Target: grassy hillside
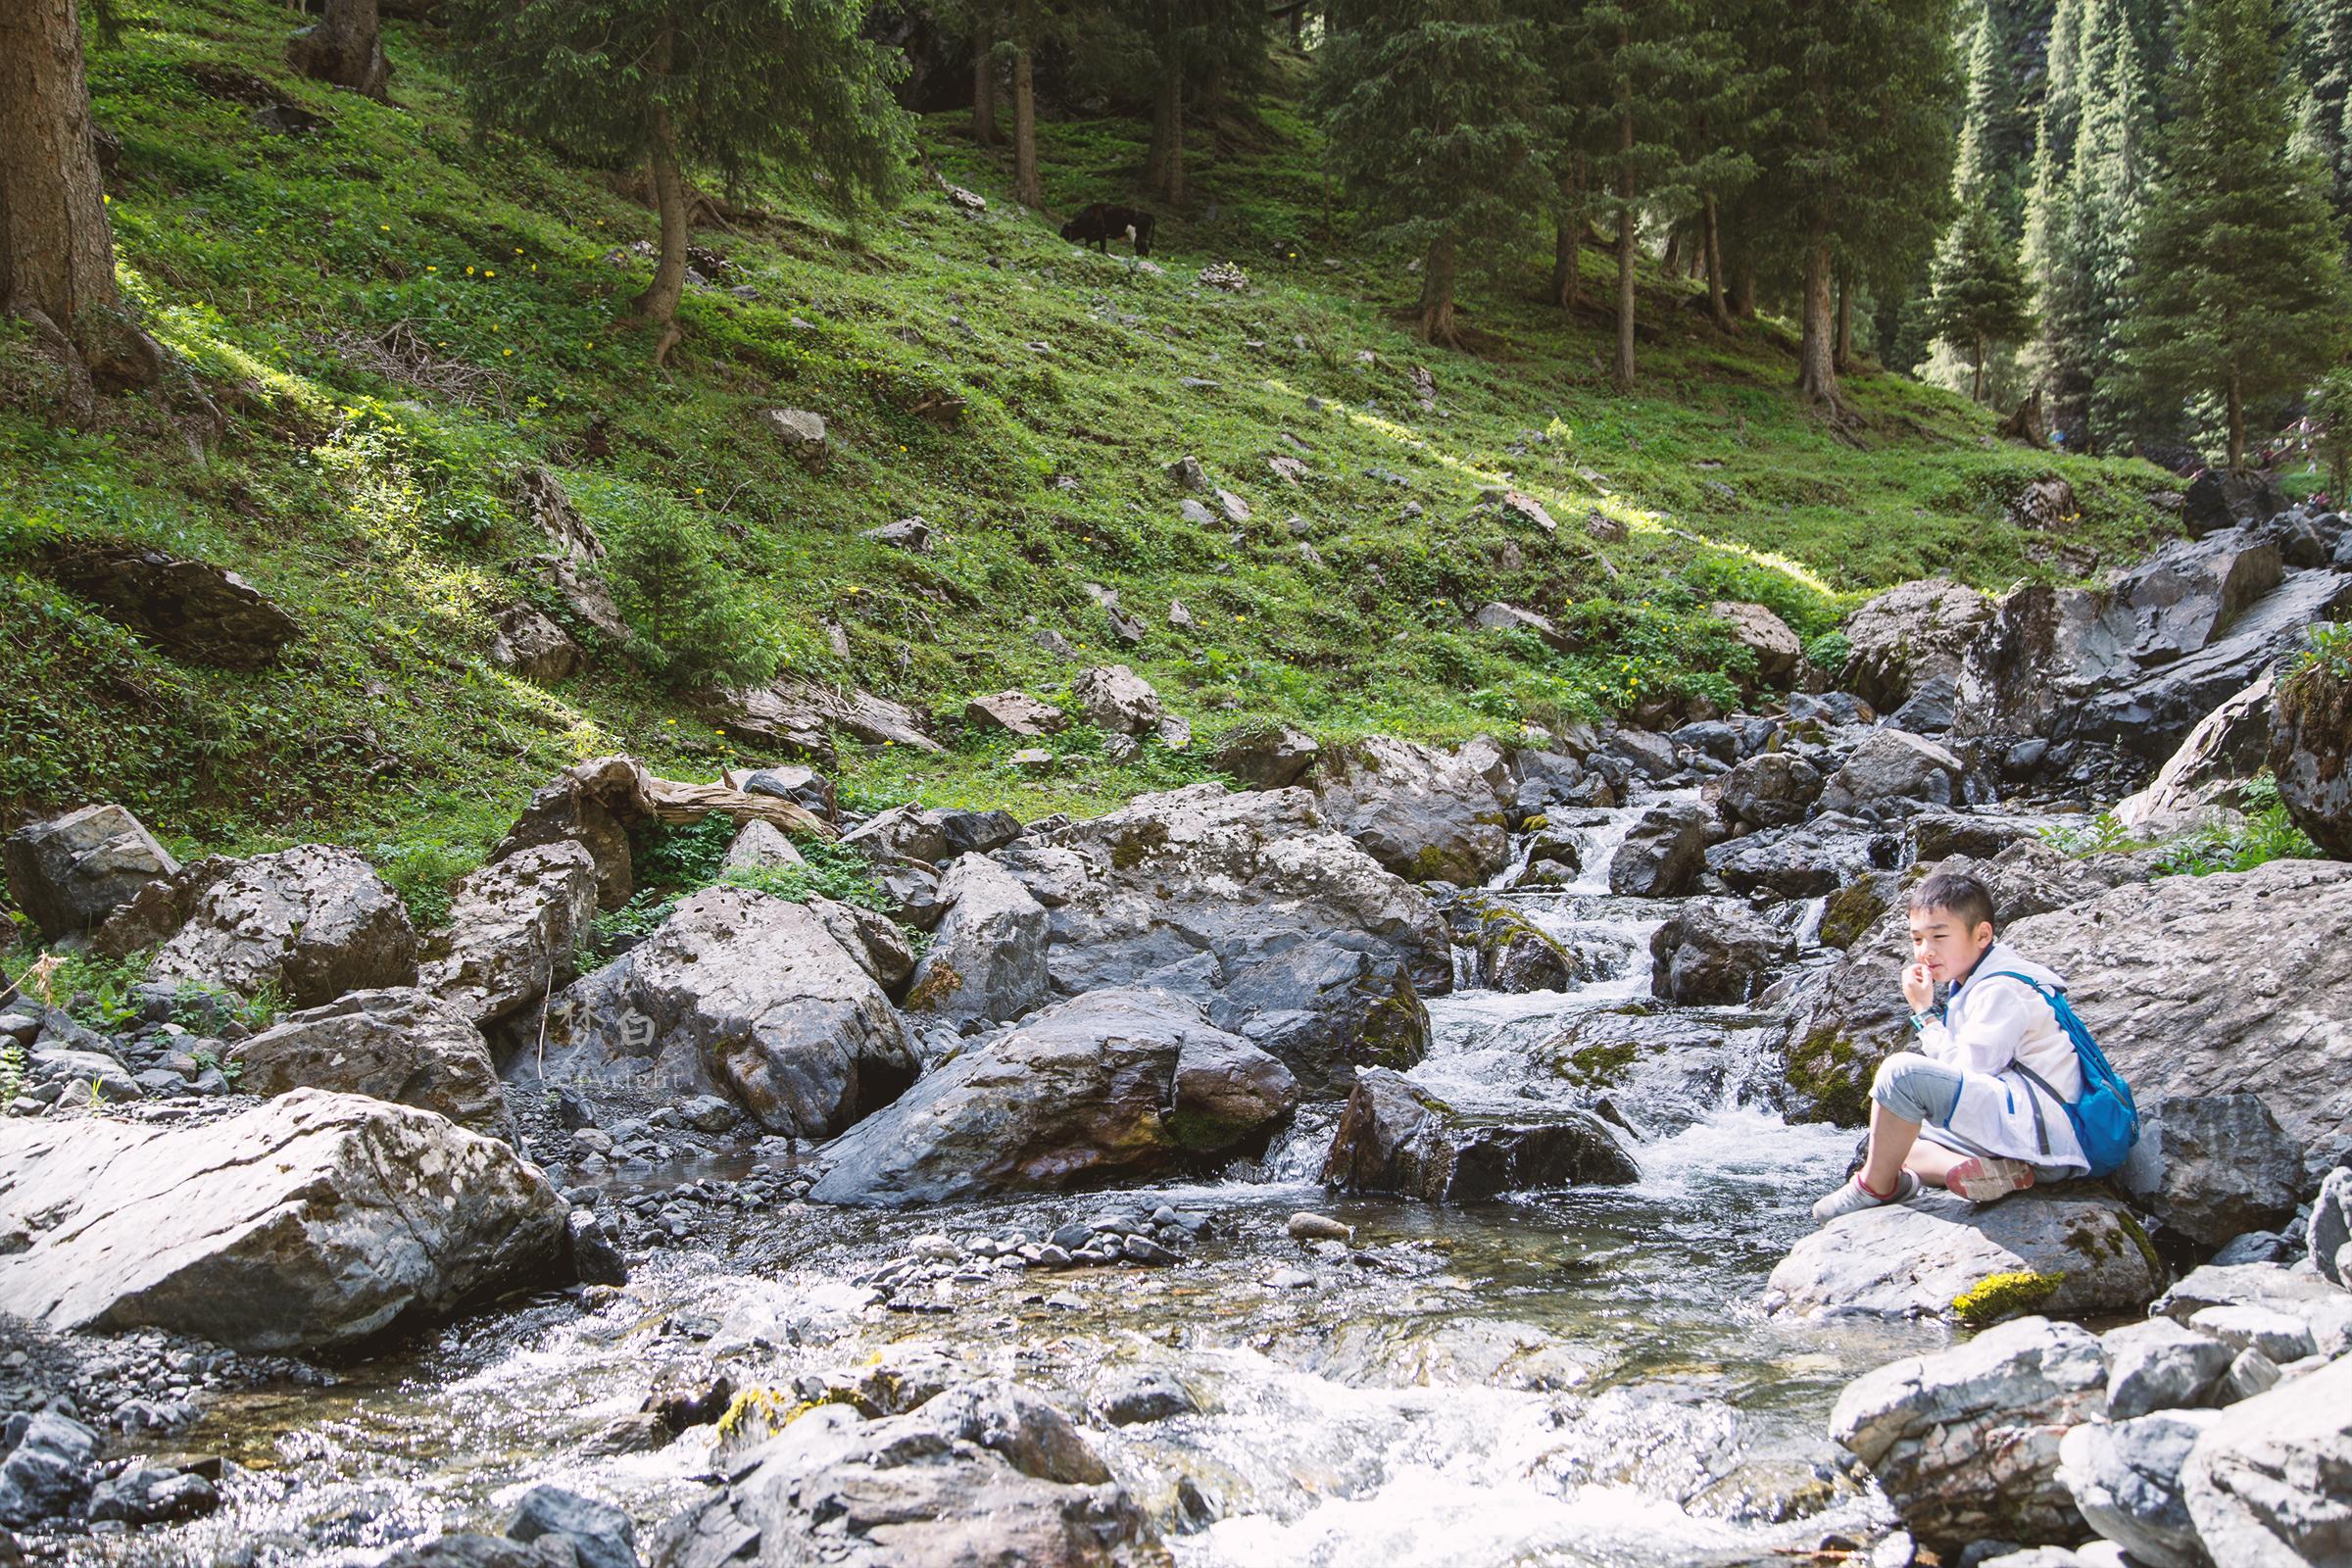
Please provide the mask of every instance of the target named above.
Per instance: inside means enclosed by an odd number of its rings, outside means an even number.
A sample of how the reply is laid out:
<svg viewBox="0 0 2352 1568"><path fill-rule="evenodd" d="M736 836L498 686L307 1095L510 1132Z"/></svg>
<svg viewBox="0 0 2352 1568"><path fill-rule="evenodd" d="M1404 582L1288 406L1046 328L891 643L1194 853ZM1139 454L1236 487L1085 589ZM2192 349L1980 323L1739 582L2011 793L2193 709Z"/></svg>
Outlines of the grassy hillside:
<svg viewBox="0 0 2352 1568"><path fill-rule="evenodd" d="M1010 175L944 118L922 133L938 173L987 196L986 213L963 212L936 184L852 232L781 189L746 193L756 210L697 236L726 264L685 302L685 341L662 373L618 320L649 274L653 215L613 179L467 125L430 29L393 25L394 104L382 106L293 77L280 63L289 13L260 0L124 1L120 43L90 42L95 118L121 144L108 183L124 277L156 332L227 416L216 441L181 391L117 401L97 430L52 429L30 403L39 375L21 336L0 347L0 817L104 797L127 803L177 848L250 852L312 837L358 844L414 889L470 864L530 787L572 759L621 749L688 777L751 757L677 686L613 657L548 690L488 663L489 616L518 599L560 607L505 564L545 547L516 494L521 469L548 464L620 557L685 537L722 568L696 606L724 662L871 688L954 719L967 696L1017 684L1058 698L1076 669L1035 643L1044 630L1143 671L1205 739L1244 719L1443 737L1689 690L1729 696L1742 669L1706 601L1760 598L1813 638L1867 589L1940 570L1989 587L2144 549L2163 523L2143 500L2161 473L1996 445L1984 412L1889 375L1854 376L1858 426L1833 429L1795 406L1786 327L1713 333L1680 282L1652 282L1639 395L1610 390L1605 318L1567 319L1537 302L1540 238L1464 290L1476 356L1425 349L1390 323L1416 279L1324 223L1326 192L1292 92L1191 151L1197 205L1161 224L1158 270L1076 250L1005 197ZM59 538L142 541L235 567L306 629L279 667L236 674L166 660L42 574ZM1110 767L1080 734L1061 772L1016 777L1003 743L949 726L944 759L887 749L844 758L849 796L1084 809L1200 772L1199 746ZM1132 194L1142 126L1104 119L1045 125L1046 179L1059 209ZM1571 659L1468 623L1489 599L1527 604L1584 630L1591 652ZM1191 453L1252 509L1239 528L1184 522L1167 464ZM2053 468L2072 480L2083 513L2059 539L2011 525L2008 499ZM795 461L760 417L787 405L825 416L833 450L821 467ZM940 530L937 555L918 559L857 535L913 514ZM1561 522L1555 541L1477 501L1507 479ZM1113 586L1150 630L1140 648L1118 648L1086 584ZM1212 261L1246 269L1246 293L1200 286ZM1584 523L1596 511L1630 532L1598 546ZM943 395L964 400L959 419L919 412ZM1276 454L1307 465L1297 483L1269 471Z"/></svg>

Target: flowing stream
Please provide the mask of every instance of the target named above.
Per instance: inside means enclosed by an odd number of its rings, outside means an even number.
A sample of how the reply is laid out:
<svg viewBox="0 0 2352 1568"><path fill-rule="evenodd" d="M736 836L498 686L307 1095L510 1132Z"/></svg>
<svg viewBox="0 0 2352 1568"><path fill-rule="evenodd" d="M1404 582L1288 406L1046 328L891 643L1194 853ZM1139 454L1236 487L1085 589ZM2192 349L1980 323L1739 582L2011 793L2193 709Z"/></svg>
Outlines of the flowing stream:
<svg viewBox="0 0 2352 1568"><path fill-rule="evenodd" d="M1888 1517L1825 1436L1826 1414L1844 1381L1892 1357L1942 1342L1940 1329L1768 1322L1755 1305L1769 1268L1810 1225L1806 1205L1842 1175L1851 1134L1783 1121L1772 1107L1768 1019L1741 1008L1670 1008L1648 1003L1648 940L1670 906L1606 893L1607 862L1639 808L1588 813L1581 874L1563 889L1495 894L1591 959L1597 978L1569 993L1462 992L1430 1003L1437 1041L1413 1078L1459 1104L1498 1110L1594 1102L1546 1047L1583 1018L1642 1008L1675 1031L1661 1096L1650 1078L1611 1096L1644 1176L1637 1186L1548 1193L1461 1208L1326 1196L1314 1183L1336 1107L1308 1107L1287 1139L1226 1179L1119 1195L1210 1211L1216 1226L1178 1268L998 1274L947 1287L931 1312L883 1311L854 1281L926 1232L961 1237L1081 1217L1103 1198L1027 1199L892 1214L793 1204L640 1265L627 1288L588 1306L560 1295L508 1303L344 1374L338 1386L228 1396L159 1452L221 1453L241 1464L220 1515L169 1530L79 1542L75 1555L117 1560L326 1560L440 1528L495 1528L503 1504L548 1480L621 1501L650 1529L705 1490L712 1430L700 1427L657 1451L599 1455L596 1437L668 1380L725 1371L741 1388L932 1348L1029 1383L1081 1418L1106 1379L1157 1368L1192 1391L1200 1412L1090 1434L1187 1568L1276 1568L1280 1565L1675 1565L1762 1563ZM1291 1241L1287 1216L1308 1206L1356 1226L1353 1246ZM654 1184L737 1171L655 1172Z"/></svg>

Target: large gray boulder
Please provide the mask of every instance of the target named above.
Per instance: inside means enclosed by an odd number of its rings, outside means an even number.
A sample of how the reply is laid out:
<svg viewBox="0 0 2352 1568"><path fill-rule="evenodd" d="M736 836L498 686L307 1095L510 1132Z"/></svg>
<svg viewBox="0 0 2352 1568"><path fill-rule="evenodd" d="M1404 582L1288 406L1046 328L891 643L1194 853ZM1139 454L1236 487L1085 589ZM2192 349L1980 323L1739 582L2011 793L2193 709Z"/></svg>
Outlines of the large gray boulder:
<svg viewBox="0 0 2352 1568"><path fill-rule="evenodd" d="M2029 1316L1997 1327L1953 1349L1895 1361L1855 1380L1842 1391L1831 1414L1831 1435L1870 1468L1910 1532L1948 1558L1965 1544L1989 1538L2027 1544L2080 1541L2083 1527L2072 1494L2058 1477L2060 1442L2067 1429L2103 1414L2106 1374L2096 1338L2077 1325Z"/></svg>
<svg viewBox="0 0 2352 1568"><path fill-rule="evenodd" d="M1171 990L1203 1004L1214 1025L1248 1039L1285 1061L1309 1098L1344 1095L1358 1065L1412 1066L1425 1054L1429 1021L1421 997L1448 991L1453 975L1450 934L1430 900L1334 828L1305 790L1232 792L1206 782L1135 800L1117 810L1060 829L1043 849L1069 851L1067 858L1024 855L1025 879L1052 913L1048 965L1055 992L1064 996L1137 984Z"/></svg>
<svg viewBox="0 0 2352 1568"><path fill-rule="evenodd" d="M1871 599L1848 615L1841 628L1849 643L1849 657L1837 677L1839 686L1864 698L1882 711L1899 707L1918 687L1938 676L1957 677L1965 650L1991 617L1991 604L1981 592L1947 578L1931 578L1902 584Z"/></svg>
<svg viewBox="0 0 2352 1568"><path fill-rule="evenodd" d="M1971 646L1959 684L1953 734L1966 738L2040 736L2062 745L2080 741L2118 746L2153 764L2167 759L2200 720L2301 644L2304 628L2352 607L2352 573L2329 569L2283 570L2278 544L2243 528L2202 539L2175 542L2102 590L2021 587L2001 601L1989 629Z"/></svg>
<svg viewBox="0 0 2352 1568"><path fill-rule="evenodd" d="M2162 1268L2129 1211L2112 1198L2062 1188L2017 1194L1990 1205L1977 1205L1932 1187L1908 1203L1885 1205L1838 1217L1801 1240L1770 1274L1764 1300L1771 1313L1814 1316L1946 1317L1979 1323L2026 1311L2072 1317L2139 1310L2163 1286Z"/></svg>
<svg viewBox="0 0 2352 1568"><path fill-rule="evenodd" d="M2108 1411L2111 1420L2126 1421L2161 1410L2185 1408L2204 1404L2238 1353L2223 1342L2159 1315L2109 1330L2100 1341L2109 1365Z"/></svg>
<svg viewBox="0 0 2352 1568"><path fill-rule="evenodd" d="M2340 932L2352 928L2352 864L2278 859L2242 873L2170 877L2116 888L2093 899L2019 921L2003 933L2012 946L2069 977L2072 1003L2142 1104L2174 1096L2258 1094L2282 1126L2307 1146L2314 1175L2339 1162L2352 1143L2352 969L2342 961Z"/></svg>
<svg viewBox="0 0 2352 1568"><path fill-rule="evenodd" d="M485 1027L536 1002L574 975L573 950L590 935L597 908L597 866L591 852L577 841L564 840L523 851L464 876L453 894L448 927L425 940L417 983L461 1008Z"/></svg>
<svg viewBox="0 0 2352 1568"><path fill-rule="evenodd" d="M2318 1272L2331 1283L2352 1289L2352 1170L2339 1166L2324 1178L2306 1226L2307 1250Z"/></svg>
<svg viewBox="0 0 2352 1568"><path fill-rule="evenodd" d="M820 1403L758 1445L728 1457L721 1488L658 1528L650 1555L655 1568L802 1568L817 1560L857 1568L1107 1568L1160 1559L1156 1539L1143 1514L1072 1423L1045 1401L1000 1379L947 1391L907 1413L867 1418L846 1403ZM825 1542L820 1560L810 1544Z"/></svg>
<svg viewBox="0 0 2352 1568"><path fill-rule="evenodd" d="M939 898L949 906L937 928L933 944L919 963L906 998L906 1008L956 1023L1012 1021L1041 1004L1051 995L1046 954L1052 929L1047 909L1012 873L983 856L965 855L954 860L942 880Z"/></svg>
<svg viewBox="0 0 2352 1568"><path fill-rule="evenodd" d="M1314 777L1320 811L1389 870L1415 882L1439 879L1471 886L1483 884L1509 861L1508 809L1516 786L1503 750L1492 740L1478 738L1450 754L1421 744L1375 735L1320 753Z"/></svg>
<svg viewBox="0 0 2352 1568"><path fill-rule="evenodd" d="M2150 1306L2150 1313L2244 1348L2269 1334L2280 1333L2292 1344L2306 1336L2318 1353L2332 1359L2352 1351L2352 1295L2317 1274L2271 1263L2224 1265L2209 1264L2196 1268L2171 1286ZM2233 1309L2218 1319L2207 1314L2214 1308Z"/></svg>
<svg viewBox="0 0 2352 1568"><path fill-rule="evenodd" d="M2316 662L2286 677L2279 686L2272 722L2268 760L2282 801L2294 822L2326 852L2336 859L2352 859L2352 680L2326 663Z"/></svg>
<svg viewBox="0 0 2352 1568"><path fill-rule="evenodd" d="M734 1099L771 1134L827 1138L895 1099L914 1077L918 1063L900 1017L875 978L850 956L817 915L803 906L746 888L720 884L690 896L649 939L560 994L546 1018L545 1075L550 1079L649 1080L679 1098L712 1093ZM522 1052L510 1064L510 1072L538 1071L536 1054Z"/></svg>
<svg viewBox="0 0 2352 1568"><path fill-rule="evenodd" d="M1961 802L1964 765L1955 754L1934 741L1899 729L1880 728L1872 731L1825 783L1819 802L1821 811L1860 815L1874 820L1916 811L1924 807L1942 808Z"/></svg>
<svg viewBox="0 0 2352 1568"><path fill-rule="evenodd" d="M23 1430L9 1437L15 1421L0 1421L0 1525L17 1529L71 1519L91 1492L91 1478L104 1443L96 1431L55 1410L37 1410L23 1419Z"/></svg>
<svg viewBox="0 0 2352 1568"><path fill-rule="evenodd" d="M1765 752L1738 763L1709 786L1719 808L1727 817L1755 828L1788 827L1802 821L1820 795L1824 781L1820 770L1804 760L1788 753Z"/></svg>
<svg viewBox="0 0 2352 1568"><path fill-rule="evenodd" d="M2181 1490L2200 1544L2214 1563L2248 1568L2309 1568L2352 1560L2352 1357L2342 1359L2233 1405L2205 1429L2181 1469Z"/></svg>
<svg viewBox="0 0 2352 1568"><path fill-rule="evenodd" d="M1803 647L1795 632L1770 608L1754 602L1723 602L1709 604L1708 612L1728 623L1732 640L1755 654L1757 682L1767 687L1784 687L1792 682L1803 661Z"/></svg>
<svg viewBox="0 0 2352 1568"><path fill-rule="evenodd" d="M1576 1091L1605 1101L1614 1113L1646 1137L1672 1136L1709 1118L1727 1104L1770 1105L1776 1103L1770 1065L1741 1034L1717 1019L1672 1009L1652 1011L1631 1004L1574 1013L1560 1032L1536 1047L1532 1058Z"/></svg>
<svg viewBox="0 0 2352 1568"><path fill-rule="evenodd" d="M1827 813L1801 825L1758 831L1715 845L1704 854L1704 867L1740 895L1762 890L1783 899L1825 897L1867 876L1874 870L1892 868L1899 857L1900 843L1894 836L1849 815Z"/></svg>
<svg viewBox="0 0 2352 1568"><path fill-rule="evenodd" d="M49 553L46 571L56 581L177 660L232 669L254 669L274 662L284 645L300 635L300 623L238 573L203 561L176 556L142 544L64 541Z"/></svg>
<svg viewBox="0 0 2352 1568"><path fill-rule="evenodd" d="M922 1078L900 1100L854 1127L825 1151L830 1168L812 1192L820 1201L882 1205L936 1202L1013 1191L1048 1191L1162 1171L1188 1159L1231 1151L1266 1132L1298 1101L1296 1081L1276 1058L1209 1023L1199 1004L1164 991L1124 987L1092 992L1033 1014L1012 1030L966 1049Z"/></svg>
<svg viewBox="0 0 2352 1568"><path fill-rule="evenodd" d="M2276 669L2266 668L2254 682L2228 698L2195 725L2146 787L2119 803L2113 810L2118 822L2145 833L2183 819L2230 787L2232 781L2247 777L2268 763L2272 738L2272 713L2276 692Z"/></svg>
<svg viewBox="0 0 2352 1568"><path fill-rule="evenodd" d="M316 1006L353 990L413 985L416 979L416 937L404 902L362 857L348 849L313 844L252 858L215 883L197 901L187 923L156 952L145 974L153 983L195 982L253 998L271 990L292 1008Z"/></svg>
<svg viewBox="0 0 2352 1568"><path fill-rule="evenodd" d="M1673 801L1653 807L1641 817L1614 854L1607 874L1612 894L1652 898L1670 898L1689 893L1705 865L1706 849L1722 830L1715 811L1690 801Z"/></svg>
<svg viewBox="0 0 2352 1568"><path fill-rule="evenodd" d="M354 1347L398 1326L445 1313L495 1288L562 1278L567 1206L560 1195L507 1144L465 1131L434 1112L357 1096L299 1089L244 1113L199 1126L167 1127L95 1118L0 1120L0 1308L58 1330L157 1327L255 1351Z"/></svg>
<svg viewBox="0 0 2352 1568"><path fill-rule="evenodd" d="M844 692L831 684L784 674L764 686L723 689L713 694L707 710L715 722L749 741L829 764L835 758L833 736L837 732L873 746L888 744L935 754L945 748L928 733L926 716L905 705L858 687Z"/></svg>
<svg viewBox="0 0 2352 1568"><path fill-rule="evenodd" d="M1624 1185L1640 1180L1640 1169L1599 1117L1574 1109L1529 1107L1494 1112L1460 1108L1391 1070L1370 1069L1359 1073L1335 1133L1322 1177L1325 1184L1350 1192L1397 1193L1435 1202L1473 1203L1504 1193L1576 1185Z"/></svg>
<svg viewBox="0 0 2352 1568"><path fill-rule="evenodd" d="M2217 1248L2246 1232L2276 1230L2291 1217L2306 1187L2304 1145L2281 1127L2259 1094L2137 1097L2142 1134L2120 1177L2132 1196L2166 1227L2206 1248Z"/></svg>
<svg viewBox="0 0 2352 1568"><path fill-rule="evenodd" d="M2085 1422L2067 1431L2059 1446L2059 1479L2073 1496L2086 1523L2100 1536L2123 1546L2135 1562L2154 1568L2202 1568L2205 1559L2181 1488L2181 1469L2197 1442L2223 1415L2216 1410L2170 1410L2116 1422Z"/></svg>
<svg viewBox="0 0 2352 1568"><path fill-rule="evenodd" d="M85 930L133 898L149 881L172 877L179 864L127 808L110 803L95 805L27 824L9 836L0 850L11 896L46 940Z"/></svg>
<svg viewBox="0 0 2352 1568"><path fill-rule="evenodd" d="M1182 718L1170 712L1150 683L1125 664L1089 667L1071 682L1071 701L1085 718L1104 732L1137 736L1155 735L1170 746L1189 742L1190 728Z"/></svg>
<svg viewBox="0 0 2352 1568"><path fill-rule="evenodd" d="M1743 902L1727 899L1695 899L1686 902L1654 932L1650 943L1652 994L1662 1000L1682 1004L1736 1004L1751 1000L1765 985L1773 966L1794 956L1794 942L1787 930L1751 910Z"/></svg>
<svg viewBox="0 0 2352 1568"><path fill-rule="evenodd" d="M513 1142L514 1128L488 1047L468 1013L416 987L353 992L318 1007L301 1010L232 1047L227 1057L241 1069L236 1086L243 1091L272 1097L307 1088L390 1101L432 1110L472 1131Z"/></svg>
<svg viewBox="0 0 2352 1568"><path fill-rule="evenodd" d="M1482 892L1464 892L1445 902L1446 918L1457 941L1467 952L1466 969L1477 985L1500 992L1560 991L1591 977L1592 963L1585 952L1569 949L1509 906Z"/></svg>
<svg viewBox="0 0 2352 1568"><path fill-rule="evenodd" d="M1253 789L1281 789L1300 782L1320 755L1319 743L1309 733L1290 726L1258 723L1242 724L1222 737L1209 760L1214 767Z"/></svg>

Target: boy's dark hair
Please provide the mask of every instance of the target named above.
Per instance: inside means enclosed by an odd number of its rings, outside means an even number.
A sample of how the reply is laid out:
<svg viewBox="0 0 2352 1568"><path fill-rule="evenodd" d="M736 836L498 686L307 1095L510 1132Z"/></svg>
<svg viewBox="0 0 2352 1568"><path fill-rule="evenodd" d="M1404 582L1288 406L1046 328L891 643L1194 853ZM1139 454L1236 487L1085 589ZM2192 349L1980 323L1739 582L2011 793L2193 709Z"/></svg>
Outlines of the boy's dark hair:
<svg viewBox="0 0 2352 1568"><path fill-rule="evenodd" d="M1980 880L1966 873L1938 871L1928 876L1910 892L1907 902L1907 910L1915 912L1943 908L1962 919L1972 933L1979 923L1991 924L1997 930L1994 903L1989 892Z"/></svg>

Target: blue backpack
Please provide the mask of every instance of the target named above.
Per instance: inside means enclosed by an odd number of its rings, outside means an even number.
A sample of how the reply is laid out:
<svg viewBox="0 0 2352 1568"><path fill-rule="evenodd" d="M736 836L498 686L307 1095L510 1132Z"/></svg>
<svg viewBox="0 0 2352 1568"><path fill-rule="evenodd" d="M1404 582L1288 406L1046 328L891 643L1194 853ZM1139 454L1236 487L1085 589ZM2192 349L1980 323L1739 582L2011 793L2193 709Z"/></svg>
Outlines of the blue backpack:
<svg viewBox="0 0 2352 1568"><path fill-rule="evenodd" d="M2111 1174L2122 1166L2139 1136L2139 1117L2129 1085L2113 1067L2064 995L2012 970L1993 973L2026 983L2049 1004L2061 1027L2074 1045L2082 1081L2082 1099L2068 1103L2047 1082L2019 1062L2016 1069L2062 1103L2089 1166L2088 1175L2094 1179Z"/></svg>

